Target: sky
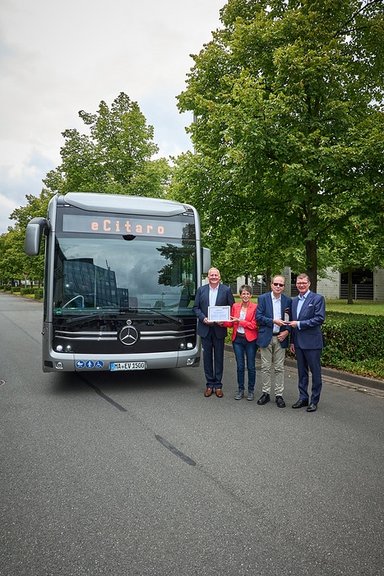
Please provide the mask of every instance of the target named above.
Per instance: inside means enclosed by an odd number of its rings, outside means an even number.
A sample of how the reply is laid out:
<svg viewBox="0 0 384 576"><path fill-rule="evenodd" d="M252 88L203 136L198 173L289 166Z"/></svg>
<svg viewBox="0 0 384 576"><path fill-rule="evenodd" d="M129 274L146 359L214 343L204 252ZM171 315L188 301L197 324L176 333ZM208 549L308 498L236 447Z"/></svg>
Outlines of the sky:
<svg viewBox="0 0 384 576"><path fill-rule="evenodd" d="M15 224L8 217L15 208L27 205L26 194L39 196L46 174L60 164L60 148L64 143L62 131L76 127L82 133L87 129L78 116L80 109L95 114L102 99L109 107L121 91L137 102L148 123L154 127L154 141L159 147L161 156L177 155L192 148L184 127L191 123L191 115L178 113L176 97L185 89L187 76L194 63L190 55L199 53L205 44L211 40L211 32L220 26L219 10L224 6L225 0L64 0L0 0L0 234L7 231L7 227Z"/></svg>

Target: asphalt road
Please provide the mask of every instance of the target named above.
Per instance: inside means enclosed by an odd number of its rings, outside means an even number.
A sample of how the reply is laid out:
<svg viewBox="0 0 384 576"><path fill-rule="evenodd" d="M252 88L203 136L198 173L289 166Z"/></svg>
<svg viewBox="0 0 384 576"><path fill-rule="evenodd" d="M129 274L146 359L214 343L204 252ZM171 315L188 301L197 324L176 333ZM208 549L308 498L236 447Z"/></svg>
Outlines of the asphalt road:
<svg viewBox="0 0 384 576"><path fill-rule="evenodd" d="M358 388L326 378L319 410L312 414L289 408L297 398L295 370L290 366L286 372L286 409L278 409L273 402L261 407L254 402L235 401L235 364L232 352L226 353L224 399L203 397L204 382L202 368L115 374L107 373L56 375L42 373L40 355L41 304L0 293L0 519L0 576L112 575L217 576L255 575L262 576L376 576L384 574L383 536L384 532L383 432L384 394L376 390L360 393Z"/></svg>

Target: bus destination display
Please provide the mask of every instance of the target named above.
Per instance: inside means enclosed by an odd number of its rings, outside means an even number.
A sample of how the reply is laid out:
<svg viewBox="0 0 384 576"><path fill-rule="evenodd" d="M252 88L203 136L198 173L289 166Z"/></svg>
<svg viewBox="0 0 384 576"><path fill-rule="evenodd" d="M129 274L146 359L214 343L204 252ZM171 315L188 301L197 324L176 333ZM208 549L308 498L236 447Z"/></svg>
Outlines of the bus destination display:
<svg viewBox="0 0 384 576"><path fill-rule="evenodd" d="M62 228L63 232L71 232L95 234L127 235L140 236L163 237L184 237L186 230L186 225L190 229L190 225L179 221L168 221L138 217L125 217L109 215L98 216L94 215L82 215L64 214Z"/></svg>

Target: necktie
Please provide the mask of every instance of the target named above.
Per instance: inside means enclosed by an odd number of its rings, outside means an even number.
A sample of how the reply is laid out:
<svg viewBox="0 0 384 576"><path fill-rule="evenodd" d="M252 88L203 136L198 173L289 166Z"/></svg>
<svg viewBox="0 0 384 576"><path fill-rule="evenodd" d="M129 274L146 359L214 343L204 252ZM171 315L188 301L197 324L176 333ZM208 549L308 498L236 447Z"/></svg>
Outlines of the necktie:
<svg viewBox="0 0 384 576"><path fill-rule="evenodd" d="M299 299L297 309L297 315L299 318L300 312L305 301L305 297L299 296Z"/></svg>

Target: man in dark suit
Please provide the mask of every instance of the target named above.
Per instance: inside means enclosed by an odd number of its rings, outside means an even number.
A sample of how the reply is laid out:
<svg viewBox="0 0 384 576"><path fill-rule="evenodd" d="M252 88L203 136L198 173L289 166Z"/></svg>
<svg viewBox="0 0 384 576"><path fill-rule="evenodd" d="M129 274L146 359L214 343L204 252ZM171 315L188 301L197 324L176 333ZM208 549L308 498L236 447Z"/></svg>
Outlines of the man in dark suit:
<svg viewBox="0 0 384 576"><path fill-rule="evenodd" d="M323 296L309 291L310 280L307 274L300 274L297 278L296 285L300 294L292 300L292 319L289 324L293 329L291 347L291 351L296 354L299 381L298 385L299 391L299 400L291 407L295 409L306 407L308 412L316 412L322 387L321 364L321 354L323 346L323 339L321 327L325 319L325 301ZM310 369L312 377L312 387L310 397L308 392L309 374L308 369Z"/></svg>
<svg viewBox="0 0 384 576"><path fill-rule="evenodd" d="M218 323L208 320L208 306L232 306L234 299L229 287L220 283L221 276L218 268L211 268L208 272L208 284L200 287L197 291L193 310L198 319L197 333L201 336L202 341L204 369L206 381L205 397L210 397L214 391L218 398L223 398L222 381L224 358L224 344L227 333L227 328L222 326Z"/></svg>
<svg viewBox="0 0 384 576"><path fill-rule="evenodd" d="M282 408L286 406L283 396L284 386L284 371L285 353L288 346L289 329L286 324L290 317L291 299L283 294L285 284L285 280L284 276L278 275L272 278L271 285L271 292L265 293L258 297L256 316L258 331L257 345L260 347L261 359L262 389L262 394L256 404L263 405L270 401L272 371L274 374L274 384L275 400L277 407Z"/></svg>

